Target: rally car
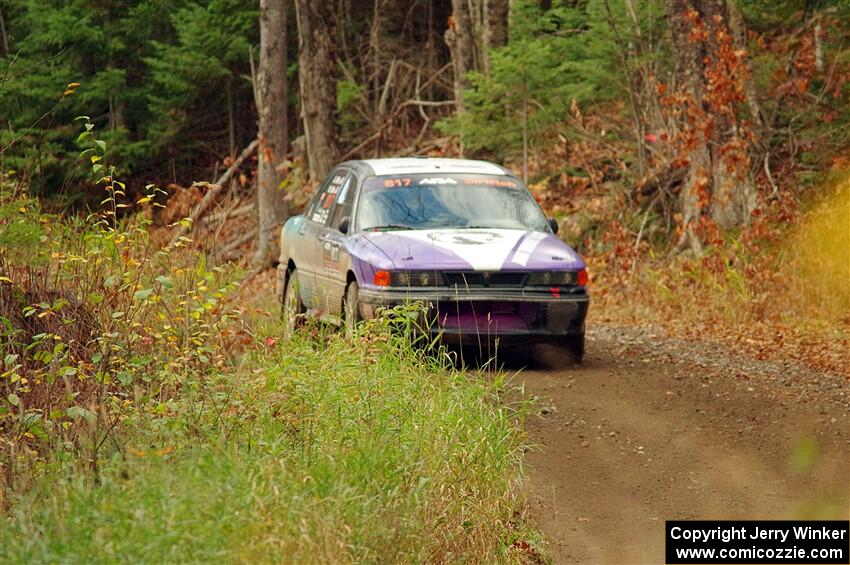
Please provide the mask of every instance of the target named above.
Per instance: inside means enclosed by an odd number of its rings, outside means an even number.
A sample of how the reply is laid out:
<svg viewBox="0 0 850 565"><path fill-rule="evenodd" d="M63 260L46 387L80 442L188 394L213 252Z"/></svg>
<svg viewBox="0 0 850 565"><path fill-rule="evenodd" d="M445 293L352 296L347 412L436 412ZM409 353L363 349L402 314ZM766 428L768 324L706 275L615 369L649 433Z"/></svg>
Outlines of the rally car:
<svg viewBox="0 0 850 565"><path fill-rule="evenodd" d="M556 236L557 222L547 219L525 185L503 167L483 161L434 158L392 158L348 161L337 166L323 182L303 214L289 219L282 229L277 284L286 334L291 334L305 314L338 318L349 333L361 319L377 316L381 309L411 302L422 303L432 322L428 328L447 342L470 344L496 341L507 347L542 341L560 342L580 361L584 352L585 320L588 308L588 275L582 258Z"/></svg>

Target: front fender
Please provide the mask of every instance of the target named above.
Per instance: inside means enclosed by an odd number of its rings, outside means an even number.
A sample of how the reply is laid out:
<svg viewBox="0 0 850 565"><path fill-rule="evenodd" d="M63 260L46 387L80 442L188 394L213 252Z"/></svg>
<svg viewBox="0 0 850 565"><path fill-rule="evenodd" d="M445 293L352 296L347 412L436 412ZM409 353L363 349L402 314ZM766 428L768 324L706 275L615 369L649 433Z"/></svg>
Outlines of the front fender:
<svg viewBox="0 0 850 565"><path fill-rule="evenodd" d="M286 221L280 232L279 243L279 260L277 268L275 289L278 299L282 301L286 280L286 274L288 270L290 260L294 261L294 249L299 236L298 231L304 219L301 215L291 217Z"/></svg>
<svg viewBox="0 0 850 565"><path fill-rule="evenodd" d="M279 262L285 269L290 260L294 260L294 250L300 235L298 231L304 221L303 215L297 215L289 218L281 229L280 238L280 251Z"/></svg>
<svg viewBox="0 0 850 565"><path fill-rule="evenodd" d="M374 273L378 270L395 270L395 264L386 253L365 238L360 234L356 234L346 239L345 250L350 259L349 269L354 273L359 285L363 287L373 286Z"/></svg>

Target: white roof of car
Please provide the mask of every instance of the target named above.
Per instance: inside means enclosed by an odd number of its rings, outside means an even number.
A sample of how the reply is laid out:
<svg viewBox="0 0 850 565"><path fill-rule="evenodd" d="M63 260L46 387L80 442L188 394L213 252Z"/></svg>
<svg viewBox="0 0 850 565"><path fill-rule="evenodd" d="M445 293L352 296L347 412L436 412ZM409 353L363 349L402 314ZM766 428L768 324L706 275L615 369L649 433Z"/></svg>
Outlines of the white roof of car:
<svg viewBox="0 0 850 565"><path fill-rule="evenodd" d="M506 171L502 167L485 161L460 159L436 158L385 158L383 159L369 159L364 161L374 170L376 175L386 175L410 173L475 173L499 175L507 175Z"/></svg>

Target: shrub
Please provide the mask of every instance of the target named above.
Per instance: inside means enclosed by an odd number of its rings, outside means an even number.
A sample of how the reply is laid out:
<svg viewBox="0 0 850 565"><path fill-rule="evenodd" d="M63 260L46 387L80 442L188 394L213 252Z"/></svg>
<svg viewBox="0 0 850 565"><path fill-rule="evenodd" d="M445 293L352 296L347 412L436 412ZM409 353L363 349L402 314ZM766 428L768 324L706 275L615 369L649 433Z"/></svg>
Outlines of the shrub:
<svg viewBox="0 0 850 565"><path fill-rule="evenodd" d="M500 391L506 386L501 377L491 381L452 370L443 357L412 346L384 320L352 343L335 334L318 343L306 333L289 342L276 341L277 323L255 329L255 347L238 364L213 371L162 402L160 417L135 411L127 413L121 448L101 463L101 485L94 489L83 476L52 472L16 502L10 518L0 526L0 559L12 562L98 562L241 561L264 562L460 561L489 562L520 558L512 542L529 535L518 527L516 490L522 453L518 423L521 413L505 407Z"/></svg>
<svg viewBox="0 0 850 565"><path fill-rule="evenodd" d="M30 476L43 455L57 447L76 454L97 476L98 456L106 441L131 411L156 411L161 403L179 390L186 374L204 375L210 366L223 363L231 350L221 345L227 337L224 326L229 314L220 301L235 285L233 274L225 269L207 269L203 257L152 248L148 236L149 221L138 215L119 220L116 214L120 202L108 213L65 222L39 213L37 202L8 195L0 196L0 432L6 488ZM108 200L120 199L118 183L106 185Z"/></svg>

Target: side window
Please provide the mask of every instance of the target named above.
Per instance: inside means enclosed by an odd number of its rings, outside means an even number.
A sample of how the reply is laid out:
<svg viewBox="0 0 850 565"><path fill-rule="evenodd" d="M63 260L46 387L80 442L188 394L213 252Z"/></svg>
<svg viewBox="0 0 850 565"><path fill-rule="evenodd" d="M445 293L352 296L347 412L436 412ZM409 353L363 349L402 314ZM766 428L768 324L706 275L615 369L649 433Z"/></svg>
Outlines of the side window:
<svg viewBox="0 0 850 565"><path fill-rule="evenodd" d="M309 209L308 214L309 219L322 225L327 225L331 215L331 212L339 194L341 188L348 174L345 170L338 169L331 174L317 193L312 202Z"/></svg>
<svg viewBox="0 0 850 565"><path fill-rule="evenodd" d="M316 208L318 203L322 197L332 177L329 175L324 181L317 189L315 193L305 210L304 215L307 218L312 220L314 212Z"/></svg>
<svg viewBox="0 0 850 565"><path fill-rule="evenodd" d="M330 226L334 229L338 229L339 224L344 217L351 215L352 205L354 199L354 195L357 184L357 179L354 174L349 174L341 187L335 208L333 212Z"/></svg>

